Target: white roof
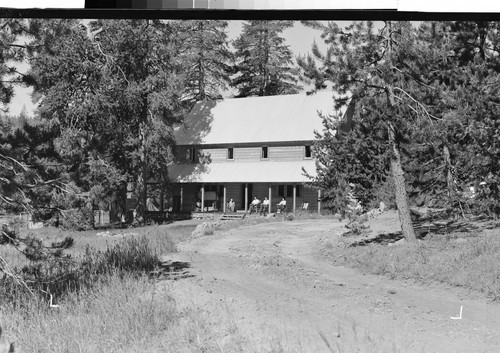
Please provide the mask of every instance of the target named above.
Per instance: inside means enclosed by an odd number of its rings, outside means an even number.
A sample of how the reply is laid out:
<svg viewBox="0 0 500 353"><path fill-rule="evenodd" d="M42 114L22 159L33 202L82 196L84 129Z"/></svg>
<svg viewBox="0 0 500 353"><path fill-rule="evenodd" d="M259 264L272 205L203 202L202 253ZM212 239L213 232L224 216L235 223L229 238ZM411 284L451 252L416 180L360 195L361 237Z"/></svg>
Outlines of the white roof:
<svg viewBox="0 0 500 353"><path fill-rule="evenodd" d="M180 164L169 166L169 173L172 182L183 183L190 183L194 182L205 183L240 183L244 182L249 183L295 183L310 182L311 180L303 174L302 168L304 168L310 176L316 176L315 162L312 160L302 160L300 161L276 162L264 162L260 161L252 162L236 162L201 164Z"/></svg>
<svg viewBox="0 0 500 353"><path fill-rule="evenodd" d="M301 94L227 99L223 100L198 102L192 110L186 117L183 125L175 130L177 145L218 144L300 141L315 140L314 131L322 131L322 120L317 113L320 112L326 115L334 113L334 92L328 91L309 95Z"/></svg>

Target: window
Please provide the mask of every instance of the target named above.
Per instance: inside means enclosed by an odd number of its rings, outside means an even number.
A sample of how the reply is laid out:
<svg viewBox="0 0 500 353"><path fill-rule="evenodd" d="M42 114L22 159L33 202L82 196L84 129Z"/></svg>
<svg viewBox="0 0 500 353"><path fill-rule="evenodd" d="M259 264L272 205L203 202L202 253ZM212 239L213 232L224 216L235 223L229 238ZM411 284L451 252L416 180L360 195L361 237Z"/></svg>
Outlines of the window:
<svg viewBox="0 0 500 353"><path fill-rule="evenodd" d="M268 147L266 146L264 147L262 147L261 156L262 159L268 159Z"/></svg>
<svg viewBox="0 0 500 353"><path fill-rule="evenodd" d="M229 160L233 160L234 158L234 152L233 148L228 148L227 151L227 159Z"/></svg>
<svg viewBox="0 0 500 353"><path fill-rule="evenodd" d="M312 156L311 150L311 146L310 145L306 145L304 150L304 157L307 158L311 158Z"/></svg>
<svg viewBox="0 0 500 353"><path fill-rule="evenodd" d="M293 185L278 185L278 196L281 197L293 197ZM299 184L300 185L295 185L296 189L296 197L300 197L301 195L301 185Z"/></svg>
<svg viewBox="0 0 500 353"><path fill-rule="evenodd" d="M195 148L188 148L187 152L186 157L187 160L193 162L195 161L195 156L196 156L195 152Z"/></svg>
<svg viewBox="0 0 500 353"><path fill-rule="evenodd" d="M282 185L278 185L278 195L279 197L283 197L285 196L284 191L284 187L286 186Z"/></svg>

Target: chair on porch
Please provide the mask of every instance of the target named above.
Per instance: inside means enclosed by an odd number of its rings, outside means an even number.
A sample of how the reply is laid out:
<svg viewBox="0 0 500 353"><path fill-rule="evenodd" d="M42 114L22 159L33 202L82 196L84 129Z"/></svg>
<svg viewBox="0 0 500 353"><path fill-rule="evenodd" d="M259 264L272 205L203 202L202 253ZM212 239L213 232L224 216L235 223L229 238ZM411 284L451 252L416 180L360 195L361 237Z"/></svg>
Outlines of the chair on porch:
<svg viewBox="0 0 500 353"><path fill-rule="evenodd" d="M302 202L301 207L300 205L299 212L297 213L301 214L302 212L306 213L308 210L309 203L307 202Z"/></svg>

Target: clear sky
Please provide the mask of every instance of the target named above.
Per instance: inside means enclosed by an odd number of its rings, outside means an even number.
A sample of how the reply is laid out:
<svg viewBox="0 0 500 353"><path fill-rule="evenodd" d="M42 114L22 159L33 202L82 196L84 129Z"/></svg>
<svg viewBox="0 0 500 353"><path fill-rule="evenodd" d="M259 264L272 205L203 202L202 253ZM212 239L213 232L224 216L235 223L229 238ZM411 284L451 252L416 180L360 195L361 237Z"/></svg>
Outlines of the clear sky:
<svg viewBox="0 0 500 353"><path fill-rule="evenodd" d="M297 21L293 28L287 29L283 34L294 55L306 55L310 52L312 43L316 40L320 47L322 42L319 31L306 27ZM9 113L12 115L18 115L25 105L26 107L28 115L31 115L35 107L31 100L30 94L32 90L32 88L16 87L15 91L15 95L9 107ZM229 21L228 30L228 35L230 40L235 39L240 34L242 26L242 21ZM27 65L19 65L19 71L21 72L26 71Z"/></svg>

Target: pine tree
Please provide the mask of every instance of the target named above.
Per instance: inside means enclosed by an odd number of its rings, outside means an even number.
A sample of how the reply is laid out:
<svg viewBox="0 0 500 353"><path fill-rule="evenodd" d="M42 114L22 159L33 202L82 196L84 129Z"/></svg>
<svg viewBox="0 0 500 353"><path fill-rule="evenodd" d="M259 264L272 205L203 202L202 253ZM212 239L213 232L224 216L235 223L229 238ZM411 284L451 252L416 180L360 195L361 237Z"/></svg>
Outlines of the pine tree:
<svg viewBox="0 0 500 353"><path fill-rule="evenodd" d="M179 55L183 60L186 71L184 95L182 99L184 102L188 102L189 107L193 106L195 102L202 100L212 100L222 98L221 92L227 89L230 82L230 75L233 69L232 66L234 60L233 55L229 49L226 30L227 25L227 21L209 20L190 20L179 22L178 42L182 42Z"/></svg>
<svg viewBox="0 0 500 353"><path fill-rule="evenodd" d="M366 125L381 123L384 127L386 134L377 129L368 138L373 139L376 135L383 136L387 143L391 176L394 184L396 203L404 236L410 243L416 240L410 216L405 173L403 166L405 145L410 144L412 133L417 124L433 124L437 117L431 113L427 104L435 94L434 90L425 83L426 66L423 58L429 49L421 42L417 41L416 30L410 23L385 21L377 29L374 23L369 22L355 22L344 29L333 23L323 26L317 23L312 24L323 29L323 38L329 45L326 55L321 54L317 48L313 48L314 59L299 58L299 65L305 70L305 76L316 80L316 87L324 86L325 82L331 82L334 90L343 96L335 101L338 107L355 104L356 110L361 111L362 121L372 121ZM321 67L315 67L315 60L319 60Z"/></svg>
<svg viewBox="0 0 500 353"><path fill-rule="evenodd" d="M298 93L301 88L298 83L298 69L293 66L292 53L285 41L280 35L283 31L294 24L290 21L248 21L243 24L243 30L241 34L234 42L236 60L235 73L231 85L239 90L236 97L263 96Z"/></svg>
<svg viewBox="0 0 500 353"><path fill-rule="evenodd" d="M170 161L173 142L171 125L178 121L183 108L181 99L184 68L182 60L176 56L179 50L176 23L156 20L105 20L92 22L87 26L77 23L43 22L39 25L48 36L56 31L61 32L57 41L50 43L31 59L32 74L36 79L35 91L40 96L39 109L40 117L50 125L55 125L60 132L56 143L58 150L71 165L72 178L86 191L99 181L89 178L92 174L113 177L100 183L104 188L124 186L123 180L137 182L140 211L144 211L146 196L145 181L150 173L160 174L166 180L166 166ZM99 170L107 170L105 174L91 169L100 166ZM58 30L58 25L64 26L65 30ZM44 42L44 35L37 41Z"/></svg>

